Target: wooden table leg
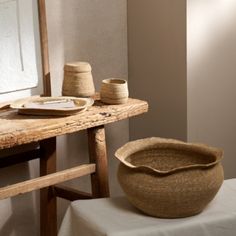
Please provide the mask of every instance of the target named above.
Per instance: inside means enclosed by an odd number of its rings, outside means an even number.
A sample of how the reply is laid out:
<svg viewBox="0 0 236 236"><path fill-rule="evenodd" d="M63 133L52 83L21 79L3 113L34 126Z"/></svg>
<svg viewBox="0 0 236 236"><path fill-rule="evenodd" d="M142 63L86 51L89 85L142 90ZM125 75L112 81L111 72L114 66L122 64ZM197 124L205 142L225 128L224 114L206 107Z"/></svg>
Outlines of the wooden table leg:
<svg viewBox="0 0 236 236"><path fill-rule="evenodd" d="M100 127L89 128L88 131L88 143L89 151L90 163L95 163L96 165L96 171L95 173L91 175L92 189L92 193L93 197L97 198L102 197L109 197L109 193L108 172L107 155L106 146L105 131L104 126L98 126Z"/></svg>
<svg viewBox="0 0 236 236"><path fill-rule="evenodd" d="M53 191L53 187L48 187L40 190L40 235L43 236L56 236L57 234L57 212L56 197ZM40 144L40 176L41 176L56 172L56 137L54 137L49 139L41 141Z"/></svg>

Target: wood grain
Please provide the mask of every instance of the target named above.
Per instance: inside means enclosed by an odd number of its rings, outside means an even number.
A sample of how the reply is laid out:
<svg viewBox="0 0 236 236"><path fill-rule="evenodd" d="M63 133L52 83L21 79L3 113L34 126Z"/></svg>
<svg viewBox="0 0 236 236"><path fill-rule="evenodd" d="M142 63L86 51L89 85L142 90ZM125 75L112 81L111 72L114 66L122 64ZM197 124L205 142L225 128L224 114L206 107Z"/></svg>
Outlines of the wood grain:
<svg viewBox="0 0 236 236"><path fill-rule="evenodd" d="M46 14L46 7L45 0L38 0L39 21L40 36L41 50L42 66L43 74L44 96L51 96L51 86L49 62L49 58L48 41L47 25Z"/></svg>
<svg viewBox="0 0 236 236"><path fill-rule="evenodd" d="M147 102L130 98L127 103L118 105L105 105L97 100L94 105L86 111L78 114L66 117L47 117L20 115L18 115L16 110L9 110L0 112L0 149L8 148L45 139L86 129L114 122L135 116L147 112L148 108Z"/></svg>
<svg viewBox="0 0 236 236"><path fill-rule="evenodd" d="M81 191L78 190L67 186L58 185L53 187L56 196L70 201L73 201L81 199L92 199L92 194Z"/></svg>
<svg viewBox="0 0 236 236"><path fill-rule="evenodd" d="M57 200L52 187L51 178L48 179L49 183L41 189L40 184L44 184L47 182L46 178L43 182L32 183L32 187L37 187L37 189L40 189L40 236L53 236L57 234ZM56 172L56 137L51 138L40 141L40 176L44 176L48 177L48 175ZM20 188L24 188L24 184L23 186ZM27 191L27 184L26 189Z"/></svg>
<svg viewBox="0 0 236 236"><path fill-rule="evenodd" d="M80 166L74 167L69 169L44 176L22 182L12 185L5 187L0 188L0 200L10 197L29 192L42 188L43 188L66 181L86 175L90 174L94 172L95 172L95 164L85 164Z"/></svg>
<svg viewBox="0 0 236 236"><path fill-rule="evenodd" d="M88 129L88 140L89 154L90 162L96 164L96 172L91 175L92 194L94 198L105 197L109 197L109 187L108 178L107 155L106 146L105 131L104 126L98 126L100 127L96 127Z"/></svg>

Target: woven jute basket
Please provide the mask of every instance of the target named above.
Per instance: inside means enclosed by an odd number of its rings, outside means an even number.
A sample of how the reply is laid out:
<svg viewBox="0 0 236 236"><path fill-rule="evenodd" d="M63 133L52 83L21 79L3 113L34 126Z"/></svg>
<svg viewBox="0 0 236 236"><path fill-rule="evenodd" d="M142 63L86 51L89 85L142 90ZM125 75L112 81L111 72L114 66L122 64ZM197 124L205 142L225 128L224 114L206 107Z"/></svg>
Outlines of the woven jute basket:
<svg viewBox="0 0 236 236"><path fill-rule="evenodd" d="M224 152L220 149L201 144L186 143L176 140L153 137L134 141L128 143L116 151L115 156L121 161L118 170L118 179L129 201L135 206L143 212L149 215L164 218L176 218L192 216L201 212L214 197L218 191L223 181L224 177L221 161Z"/></svg>
<svg viewBox="0 0 236 236"><path fill-rule="evenodd" d="M95 94L95 89L93 81L92 73L91 71L92 69L89 63L85 62L74 62L70 63L67 63L64 67L64 77L62 89L62 95L65 96L86 97L87 97L91 96Z"/></svg>
<svg viewBox="0 0 236 236"><path fill-rule="evenodd" d="M108 79L104 79L102 82L100 94L102 102L108 104L122 104L127 102L128 100L129 95L127 81L123 79L115 78L110 78Z"/></svg>

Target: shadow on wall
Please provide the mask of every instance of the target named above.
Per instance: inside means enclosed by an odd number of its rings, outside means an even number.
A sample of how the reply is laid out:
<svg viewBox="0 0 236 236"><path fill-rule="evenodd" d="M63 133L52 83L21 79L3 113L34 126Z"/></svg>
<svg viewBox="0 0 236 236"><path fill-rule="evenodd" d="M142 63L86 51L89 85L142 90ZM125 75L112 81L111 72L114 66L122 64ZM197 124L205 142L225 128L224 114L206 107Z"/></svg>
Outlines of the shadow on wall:
<svg viewBox="0 0 236 236"><path fill-rule="evenodd" d="M223 161L226 178L236 177L235 172L235 142L236 138L235 127L236 113L235 109L236 93L235 95L236 79L236 69L235 65L236 59L236 1L199 2L192 0L188 4L188 140L191 141L203 142L224 148L225 153L225 157Z"/></svg>
<svg viewBox="0 0 236 236"><path fill-rule="evenodd" d="M186 0L173 1L161 0L151 0L147 1L139 0L128 0L128 36L129 48L129 80L131 96L133 96L148 101L150 106L148 113L141 117L137 117L130 122L130 134L132 139L137 139L143 137L157 136L180 139L186 141L187 135L187 93L186 62Z"/></svg>
<svg viewBox="0 0 236 236"><path fill-rule="evenodd" d="M0 203L0 209L1 214L0 219L0 235L3 236L28 235L35 235L39 232L38 221L34 208L35 204L35 196L30 193L8 199L2 200ZM21 164L6 168L1 169L0 177L1 181L1 187L9 185L21 181L26 180L30 178L30 171L29 166L26 162L26 164ZM11 174L9 177L9 173L18 173L16 177Z"/></svg>

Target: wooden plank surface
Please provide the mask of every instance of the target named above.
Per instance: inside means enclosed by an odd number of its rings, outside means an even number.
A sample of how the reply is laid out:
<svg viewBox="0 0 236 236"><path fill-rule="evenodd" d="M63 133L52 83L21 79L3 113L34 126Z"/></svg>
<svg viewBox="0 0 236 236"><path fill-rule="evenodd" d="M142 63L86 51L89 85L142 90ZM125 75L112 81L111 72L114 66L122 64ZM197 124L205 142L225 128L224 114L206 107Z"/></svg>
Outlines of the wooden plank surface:
<svg viewBox="0 0 236 236"><path fill-rule="evenodd" d="M0 188L0 200L10 197L29 192L42 188L67 181L76 178L93 173L95 170L95 164L85 164L77 167L75 167L44 176L22 182L5 187Z"/></svg>
<svg viewBox="0 0 236 236"><path fill-rule="evenodd" d="M116 105L105 105L99 101L96 101L94 105L86 111L72 116L64 117L44 117L36 116L18 115L16 110L2 110L0 113L0 149L9 148L15 146L33 142L69 133L72 133L77 131L110 123L121 120L147 112L148 108L147 102L130 98L126 104Z"/></svg>

